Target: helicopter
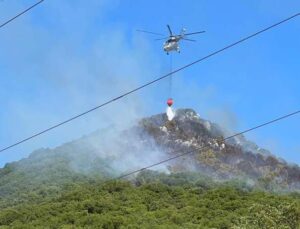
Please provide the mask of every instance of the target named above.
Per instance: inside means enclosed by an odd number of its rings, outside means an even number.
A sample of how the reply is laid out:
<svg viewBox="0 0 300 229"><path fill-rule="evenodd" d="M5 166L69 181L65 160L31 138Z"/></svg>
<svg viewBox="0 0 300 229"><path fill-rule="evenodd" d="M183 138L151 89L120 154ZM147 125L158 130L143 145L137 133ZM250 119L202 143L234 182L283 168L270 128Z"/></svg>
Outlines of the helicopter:
<svg viewBox="0 0 300 229"><path fill-rule="evenodd" d="M180 34L177 35L173 33L170 26L168 24L167 26L169 32L169 36L167 37L156 39L154 40L163 40L168 39L164 42L163 47L163 49L166 53L167 54L172 51L178 51L176 52L180 53L179 41L182 40L190 41L194 42L197 40L193 40L185 37L196 34L204 33L205 31L194 32L190 33L186 33L185 34L186 30L185 28L182 29ZM163 34L152 32L147 31L143 30L137 30L138 32L142 32L151 34L155 35L164 36Z"/></svg>

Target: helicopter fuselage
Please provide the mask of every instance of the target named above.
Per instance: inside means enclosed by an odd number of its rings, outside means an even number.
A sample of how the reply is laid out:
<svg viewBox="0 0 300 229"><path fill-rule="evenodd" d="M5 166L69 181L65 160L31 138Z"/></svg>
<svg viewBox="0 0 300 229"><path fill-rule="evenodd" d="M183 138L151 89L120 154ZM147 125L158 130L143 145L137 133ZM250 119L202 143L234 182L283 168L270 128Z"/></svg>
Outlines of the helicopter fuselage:
<svg viewBox="0 0 300 229"><path fill-rule="evenodd" d="M168 54L172 51L176 51L179 53L180 53L179 42L181 40L191 41L195 42L196 40L191 39L188 37L187 36L193 35L201 33L203 33L206 31L201 31L189 33L186 33L186 29L182 29L180 34L173 34L171 29L169 25L167 25L168 31L169 31L169 35L168 37L156 39L157 40L161 40L168 39L164 42L163 46L163 50ZM163 34L159 33L151 32L143 30L136 30L140 32L149 33L155 35L164 36Z"/></svg>
<svg viewBox="0 0 300 229"><path fill-rule="evenodd" d="M172 37L165 42L163 46L164 51L168 54L170 53L168 52L175 51L180 52L180 50L178 42L180 41L181 37L182 36L175 36L173 37Z"/></svg>

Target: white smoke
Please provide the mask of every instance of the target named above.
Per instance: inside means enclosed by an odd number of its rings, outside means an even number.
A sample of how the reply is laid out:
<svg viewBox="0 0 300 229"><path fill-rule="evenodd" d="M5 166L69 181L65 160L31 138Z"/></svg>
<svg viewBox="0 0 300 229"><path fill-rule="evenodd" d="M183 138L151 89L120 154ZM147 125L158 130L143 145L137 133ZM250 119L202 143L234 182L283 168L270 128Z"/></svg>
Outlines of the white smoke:
<svg viewBox="0 0 300 229"><path fill-rule="evenodd" d="M95 170L95 160L100 159L103 161L99 165L105 169L104 165L108 166L107 172L112 173L117 176L141 169L166 159L167 155L157 146L153 138L147 135L143 130L136 126L125 130L120 130L119 128L111 126L111 127L97 131L90 135L73 142L71 147L76 147L72 150L78 152L78 157L73 157L70 163L71 169L79 173L83 173L87 174ZM150 169L168 173L167 164L161 164L163 165L156 166ZM82 155L86 155L86 159L82 160ZM69 143L64 145L70 147ZM95 159L90 160L88 158L90 157Z"/></svg>
<svg viewBox="0 0 300 229"><path fill-rule="evenodd" d="M80 0L73 2L53 0L48 2L35 13L41 11L42 21L37 24L32 13L18 22L10 25L0 38L0 59L1 65L5 66L5 74L3 73L4 84L0 98L2 107L6 112L2 112L0 120L0 146L4 147L101 104L133 89L147 81L160 72L160 62L154 60L154 54L150 48L150 42L134 32L131 37L127 35L128 28L115 25L105 26L107 24L105 16L114 8L118 1L110 0L92 0L86 5L86 1ZM53 147L80 137L93 131L113 124L125 129L138 119L147 115L150 111L150 106L153 96L153 89L145 89L129 96L78 119L68 125L65 125L22 145L18 148L11 149L10 153L0 155L0 166L7 162L19 159L26 156L35 149L42 147ZM22 8L21 3L14 3ZM15 91L12 96L11 91Z"/></svg>
<svg viewBox="0 0 300 229"><path fill-rule="evenodd" d="M171 108L173 107L168 106L166 110L166 113L169 121L172 121L175 116L175 111Z"/></svg>

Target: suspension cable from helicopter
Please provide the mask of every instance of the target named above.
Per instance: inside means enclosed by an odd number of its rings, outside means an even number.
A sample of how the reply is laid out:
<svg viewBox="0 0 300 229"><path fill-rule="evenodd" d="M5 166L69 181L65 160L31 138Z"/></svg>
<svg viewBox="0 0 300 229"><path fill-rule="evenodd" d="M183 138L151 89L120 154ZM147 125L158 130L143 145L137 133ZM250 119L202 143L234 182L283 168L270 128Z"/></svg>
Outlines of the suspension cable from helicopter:
<svg viewBox="0 0 300 229"><path fill-rule="evenodd" d="M29 11L43 2L45 0L40 0L40 1L34 4L28 8L18 14L12 18L5 22L0 25L0 28L2 28L16 19Z"/></svg>
<svg viewBox="0 0 300 229"><path fill-rule="evenodd" d="M169 76L181 71L203 61L224 51L242 43L246 41L278 26L299 16L300 13L296 13L298 14L293 15L272 25L256 32L222 48L209 54L209 55L203 57L195 61L181 67L173 71L153 80L138 87L134 89L122 94L99 105L84 112L74 116L68 119L50 127L28 137L15 143L1 149L0 148L0 152L2 152L21 144L39 136L43 134L61 126L87 114L98 109L117 101L135 92L140 90L157 82L168 77Z"/></svg>
<svg viewBox="0 0 300 229"><path fill-rule="evenodd" d="M172 83L173 79L173 74L170 74L169 79L169 98L172 98L172 93L173 81ZM173 56L171 52L170 55L170 71L168 71L172 73L173 71Z"/></svg>

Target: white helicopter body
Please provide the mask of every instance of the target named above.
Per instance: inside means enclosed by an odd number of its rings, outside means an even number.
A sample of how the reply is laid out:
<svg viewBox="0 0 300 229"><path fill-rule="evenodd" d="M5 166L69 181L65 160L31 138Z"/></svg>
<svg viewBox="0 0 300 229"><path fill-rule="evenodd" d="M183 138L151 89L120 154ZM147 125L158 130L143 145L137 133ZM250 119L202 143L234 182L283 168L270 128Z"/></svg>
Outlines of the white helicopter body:
<svg viewBox="0 0 300 229"><path fill-rule="evenodd" d="M179 53L180 53L179 41L182 40L192 41L195 42L195 40L189 39L185 37L187 36L202 33L206 32L204 31L189 33L185 33L186 29L182 29L180 34L178 35L173 35L172 31L169 25L167 25L168 30L169 32L169 36L167 37L156 39L157 40L163 40L168 39L164 42L163 46L163 50L168 54L169 54L169 52L175 51ZM142 32L163 36L163 34L157 33L142 30L138 30L136 31Z"/></svg>

